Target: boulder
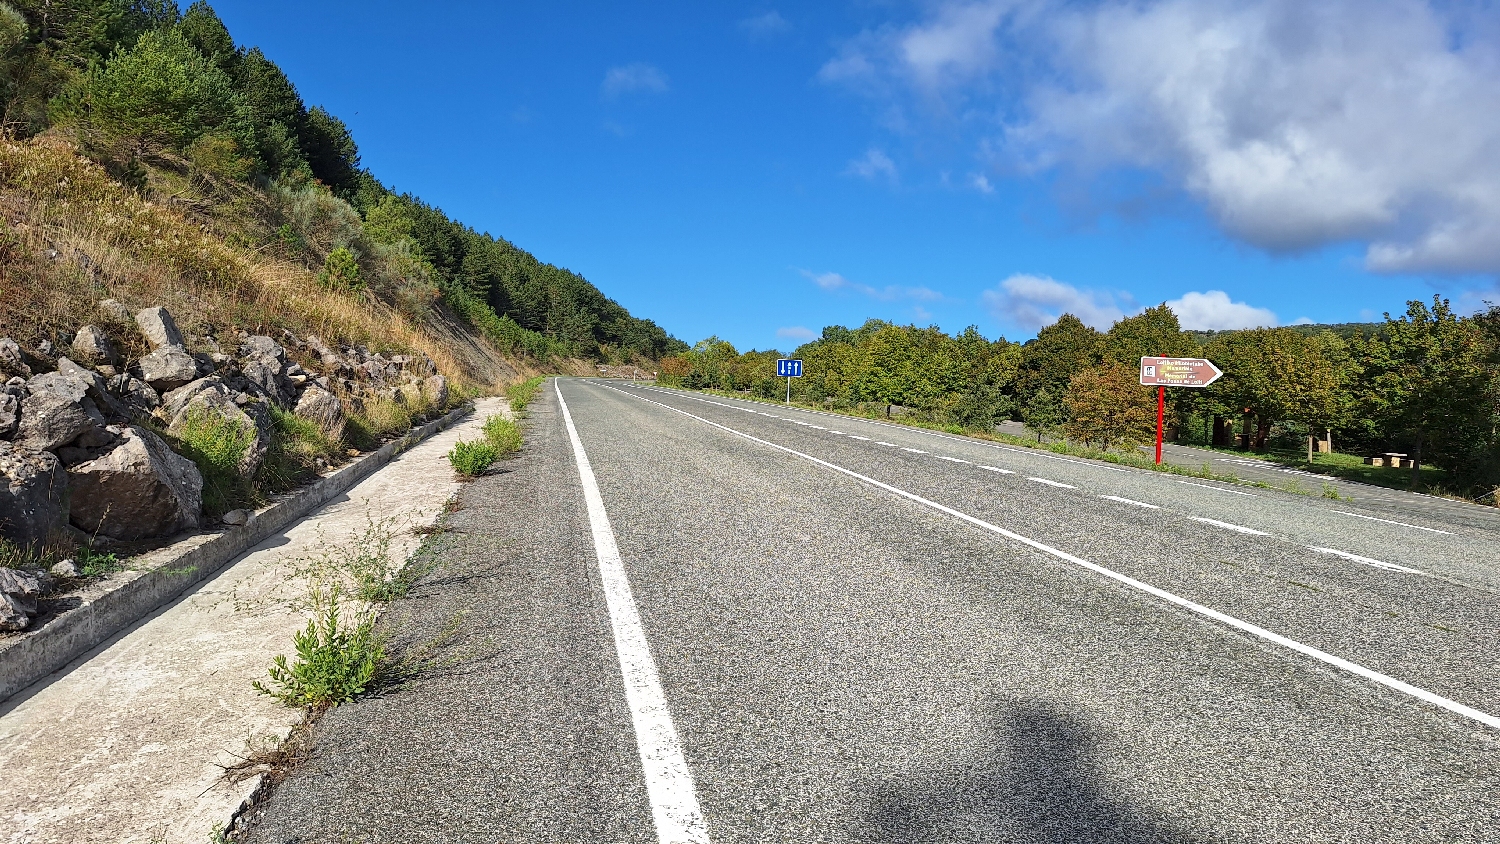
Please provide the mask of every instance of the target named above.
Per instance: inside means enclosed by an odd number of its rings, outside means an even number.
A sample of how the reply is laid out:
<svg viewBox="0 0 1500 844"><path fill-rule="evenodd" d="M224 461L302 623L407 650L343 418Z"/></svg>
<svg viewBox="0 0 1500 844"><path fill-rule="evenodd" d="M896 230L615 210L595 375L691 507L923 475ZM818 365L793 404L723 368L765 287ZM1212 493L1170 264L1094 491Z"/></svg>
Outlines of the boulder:
<svg viewBox="0 0 1500 844"><path fill-rule="evenodd" d="M106 383L108 391L118 398L132 411L132 415L139 416L149 415L151 411L160 405L160 396L150 385L125 373L121 373L108 379Z"/></svg>
<svg viewBox="0 0 1500 844"><path fill-rule="evenodd" d="M72 344L73 351L85 362L95 366L102 365L115 366L119 361L119 355L112 343L103 331L92 325L85 325L76 334Z"/></svg>
<svg viewBox="0 0 1500 844"><path fill-rule="evenodd" d="M141 359L140 364L143 379L155 389L159 391L168 391L189 383L198 377L197 363L182 345L169 345L158 348Z"/></svg>
<svg viewBox="0 0 1500 844"><path fill-rule="evenodd" d="M20 413L20 401L18 396L8 393L0 393L0 438L9 438L17 431Z"/></svg>
<svg viewBox="0 0 1500 844"><path fill-rule="evenodd" d="M428 377L424 382L424 390L434 403L435 408L441 409L447 405L450 395L448 380L445 376L439 374Z"/></svg>
<svg viewBox="0 0 1500 844"><path fill-rule="evenodd" d="M237 402L237 394L224 385L219 378L212 376L195 381L168 394L164 400L163 413L169 420L168 432L176 436L183 436L195 420L207 417L228 422L249 434L246 450L239 463L239 471L246 476L252 476L263 461L269 448L271 433L271 419L262 402L249 402L242 408Z"/></svg>
<svg viewBox="0 0 1500 844"><path fill-rule="evenodd" d="M137 426L120 428L121 443L102 456L69 469L71 498L70 515L73 524L84 531L126 541L165 536L198 526L202 502L202 477L192 461L175 453L156 434Z"/></svg>
<svg viewBox="0 0 1500 844"><path fill-rule="evenodd" d="M98 304L98 310L111 322L128 325L132 320L131 311L124 305L113 298L101 300Z"/></svg>
<svg viewBox="0 0 1500 844"><path fill-rule="evenodd" d="M49 590L52 584L49 576L39 572L26 572L14 569L0 568L0 631L23 631L37 612L39 598Z"/></svg>
<svg viewBox="0 0 1500 844"><path fill-rule="evenodd" d="M47 542L51 535L66 526L68 511L67 476L57 458L49 453L28 451L5 442L0 442L0 535L24 550L35 549Z"/></svg>
<svg viewBox="0 0 1500 844"><path fill-rule="evenodd" d="M110 392L107 380L95 371L82 367L66 357L58 359L58 374L73 384L83 389L86 397L105 417L120 421L128 419L131 413L129 408Z"/></svg>
<svg viewBox="0 0 1500 844"><path fill-rule="evenodd" d="M294 410L294 414L313 423L331 440L335 442L341 441L344 434L346 418L341 402L335 395L316 385L309 385L304 391Z"/></svg>
<svg viewBox="0 0 1500 844"><path fill-rule="evenodd" d="M33 373L25 358L18 344L10 338L0 338L0 372L14 376L28 377Z"/></svg>
<svg viewBox="0 0 1500 844"><path fill-rule="evenodd" d="M71 400L61 394L43 389L29 395L22 401L20 419L13 440L16 445L34 451L50 451L73 442L86 434L92 440L99 440L103 422L96 411L91 416L80 401Z"/></svg>
<svg viewBox="0 0 1500 844"><path fill-rule="evenodd" d="M295 394L294 384L286 375L288 366L285 349L271 338L263 336L248 336L242 340L239 353L242 360L241 371L244 377L260 389L280 407L290 407Z"/></svg>
<svg viewBox="0 0 1500 844"><path fill-rule="evenodd" d="M135 320L143 335L154 351L168 347L175 346L185 346L185 341L174 320L168 311L161 307L145 308L135 315Z"/></svg>

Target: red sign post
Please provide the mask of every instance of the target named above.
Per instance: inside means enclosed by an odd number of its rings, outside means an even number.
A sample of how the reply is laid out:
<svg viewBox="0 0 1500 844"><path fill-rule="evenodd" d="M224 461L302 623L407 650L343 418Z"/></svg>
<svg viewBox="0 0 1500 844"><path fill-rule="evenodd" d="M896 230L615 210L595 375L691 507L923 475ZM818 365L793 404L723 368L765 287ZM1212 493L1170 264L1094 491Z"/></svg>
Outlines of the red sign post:
<svg viewBox="0 0 1500 844"><path fill-rule="evenodd" d="M1206 387L1223 375L1222 371L1209 360L1195 358L1141 357L1140 382L1144 386L1158 386L1156 445L1156 463L1160 464L1162 460L1165 396L1165 388L1169 386L1199 388Z"/></svg>

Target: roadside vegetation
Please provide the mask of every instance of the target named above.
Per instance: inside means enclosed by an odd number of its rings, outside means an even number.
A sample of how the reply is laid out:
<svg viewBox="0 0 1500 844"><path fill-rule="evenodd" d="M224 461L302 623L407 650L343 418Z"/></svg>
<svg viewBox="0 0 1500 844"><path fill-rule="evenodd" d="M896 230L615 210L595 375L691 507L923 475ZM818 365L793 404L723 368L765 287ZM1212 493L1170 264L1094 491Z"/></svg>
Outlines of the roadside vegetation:
<svg viewBox="0 0 1500 844"><path fill-rule="evenodd" d="M1168 441L1253 453L1297 468L1350 479L1495 503L1500 473L1500 306L1472 317L1459 316L1438 296L1430 304L1411 301L1406 312L1380 323L1187 333L1164 304L1120 321L1103 333L1066 314L1026 344L987 339L972 327L958 334L873 320L855 330L835 325L791 354L804 360L805 377L791 380L793 402L822 410L869 416L1154 468L1136 449L1154 440L1155 392L1136 383L1140 356L1208 357L1227 374L1207 389L1168 389ZM661 384L769 400L784 396L786 381L774 375L778 350L739 352L727 342L711 338L659 362ZM1358 458L1389 453L1407 454L1410 468L1363 467ZM1023 421L1037 439L1009 438L995 430L1005 420Z"/></svg>
<svg viewBox="0 0 1500 844"><path fill-rule="evenodd" d="M518 414L523 413L530 401L534 399L545 381L545 377L537 376L518 383L508 388L505 393L510 402L511 410Z"/></svg>
<svg viewBox="0 0 1500 844"><path fill-rule="evenodd" d="M517 453L524 443L520 427L514 422L499 415L492 415L486 418L482 426L482 438L478 440L457 442L447 456L455 472L464 480L471 480L484 475L497 460ZM518 406L522 409L537 389L534 384L529 392L517 393L510 391L512 407L517 407L517 395L523 397ZM538 385L541 379L533 379Z"/></svg>

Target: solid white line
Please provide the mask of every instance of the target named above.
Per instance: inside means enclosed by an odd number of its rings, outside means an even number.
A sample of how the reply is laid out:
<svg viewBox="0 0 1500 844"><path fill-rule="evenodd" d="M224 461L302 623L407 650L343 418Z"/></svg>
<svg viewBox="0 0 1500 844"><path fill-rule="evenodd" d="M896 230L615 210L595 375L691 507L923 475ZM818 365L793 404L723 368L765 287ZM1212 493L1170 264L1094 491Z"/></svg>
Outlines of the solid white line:
<svg viewBox="0 0 1500 844"><path fill-rule="evenodd" d="M1102 495L1100 498L1138 507L1153 509L1161 509L1158 505L1150 504L1112 495Z"/></svg>
<svg viewBox="0 0 1500 844"><path fill-rule="evenodd" d="M602 583L648 793L658 839L661 844L709 844L709 835L696 797L694 783L677 738L657 672L601 496L587 456L560 389L560 378L554 384L582 483Z"/></svg>
<svg viewBox="0 0 1500 844"><path fill-rule="evenodd" d="M1196 614L1342 670L1500 731L1500 718L1380 673L1353 662L1192 601L1124 574L1086 560L962 512L824 460L728 427L668 405L639 396L633 397L704 423L743 438L798 457L956 518L1078 566ZM632 394L607 385L600 385L628 395Z"/></svg>
<svg viewBox="0 0 1500 844"><path fill-rule="evenodd" d="M1381 518L1343 511L1330 511L1340 514L1395 525L1441 534L1452 535L1451 532L1427 527L1419 526Z"/></svg>
<svg viewBox="0 0 1500 844"><path fill-rule="evenodd" d="M1329 554L1366 565L1387 570L1412 574L1426 575L1427 572L1377 560L1330 548L1307 546L1310 550L1318 553Z"/></svg>
<svg viewBox="0 0 1500 844"><path fill-rule="evenodd" d="M1028 477L1027 480L1056 487L1070 489L1076 489L1076 487L1071 485L1039 477Z"/></svg>
<svg viewBox="0 0 1500 844"><path fill-rule="evenodd" d="M1249 497L1258 497L1257 495L1236 490L1226 489L1221 487L1178 480L1178 483L1217 491Z"/></svg>
<svg viewBox="0 0 1500 844"><path fill-rule="evenodd" d="M979 466L979 468L990 471L1002 474L1016 474L1013 470L1006 469L985 465L987 466Z"/></svg>
<svg viewBox="0 0 1500 844"><path fill-rule="evenodd" d="M1190 517L1194 521L1215 526L1224 529L1249 535L1268 536L1271 534L1250 528L1232 524L1212 519L1200 517Z"/></svg>

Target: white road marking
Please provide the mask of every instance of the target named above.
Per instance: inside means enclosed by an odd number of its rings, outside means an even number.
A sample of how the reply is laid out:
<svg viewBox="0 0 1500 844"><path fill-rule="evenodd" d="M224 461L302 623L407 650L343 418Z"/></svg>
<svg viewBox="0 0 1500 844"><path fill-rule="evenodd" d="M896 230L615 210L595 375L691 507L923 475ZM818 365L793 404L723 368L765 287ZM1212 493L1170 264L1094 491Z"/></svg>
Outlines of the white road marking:
<svg viewBox="0 0 1500 844"><path fill-rule="evenodd" d="M979 466L979 468L990 471L1002 474L1015 474L1014 470L1005 469L986 465L984 466Z"/></svg>
<svg viewBox="0 0 1500 844"><path fill-rule="evenodd" d="M845 435L844 432L839 431L829 430L829 433L839 435Z"/></svg>
<svg viewBox="0 0 1500 844"><path fill-rule="evenodd" d="M1161 509L1158 505L1150 504L1112 495L1104 495L1099 498L1134 506L1151 509Z"/></svg>
<svg viewBox="0 0 1500 844"><path fill-rule="evenodd" d="M1195 521L1224 529L1249 535L1264 536L1268 536L1271 534L1250 528L1203 517L1190 517Z"/></svg>
<svg viewBox="0 0 1500 844"><path fill-rule="evenodd" d="M687 767L606 511L588 457L562 395L558 378L554 384L582 483L603 588L648 793L658 840L662 844L709 844L708 831L697 800L692 775Z"/></svg>
<svg viewBox="0 0 1500 844"><path fill-rule="evenodd" d="M901 447L901 450L913 453L920 454L925 454L929 452L918 449L911 448L907 447Z"/></svg>
<svg viewBox="0 0 1500 844"><path fill-rule="evenodd" d="M1221 487L1178 480L1177 482L1181 484L1208 489L1233 494L1249 497L1258 497L1257 495L1241 491L1228 489Z"/></svg>
<svg viewBox="0 0 1500 844"><path fill-rule="evenodd" d="M1328 548L1306 546L1311 550L1318 553L1328 554L1370 566L1386 570L1412 574L1426 575L1427 572L1377 560L1350 553Z"/></svg>
<svg viewBox="0 0 1500 844"><path fill-rule="evenodd" d="M881 441L876 441L875 445L876 444L880 446L891 447L897 447L895 444Z"/></svg>
<svg viewBox="0 0 1500 844"><path fill-rule="evenodd" d="M1192 601L1160 588L946 506L832 463L775 443L755 437L644 396L633 396L639 399L773 449L793 455L979 527L1090 571L1236 630L1259 638L1489 727L1500 731L1500 718L1378 672L1356 663ZM603 384L627 395L632 394Z"/></svg>
<svg viewBox="0 0 1500 844"><path fill-rule="evenodd" d="M972 462L963 459L940 455L933 455L938 459L958 463L969 464Z"/></svg>
<svg viewBox="0 0 1500 844"><path fill-rule="evenodd" d="M1343 511L1331 511L1339 514L1395 525L1406 527L1429 532L1448 535L1452 535L1451 532L1384 519L1371 516Z"/></svg>
<svg viewBox="0 0 1500 844"><path fill-rule="evenodd" d="M1076 487L1071 485L1039 477L1028 477L1027 480L1059 488L1076 489Z"/></svg>
<svg viewBox="0 0 1500 844"><path fill-rule="evenodd" d="M808 423L807 426L818 430L829 430L823 427L813 424Z"/></svg>
<svg viewBox="0 0 1500 844"><path fill-rule="evenodd" d="M850 434L848 436L853 439L864 441L871 441L871 438Z"/></svg>

